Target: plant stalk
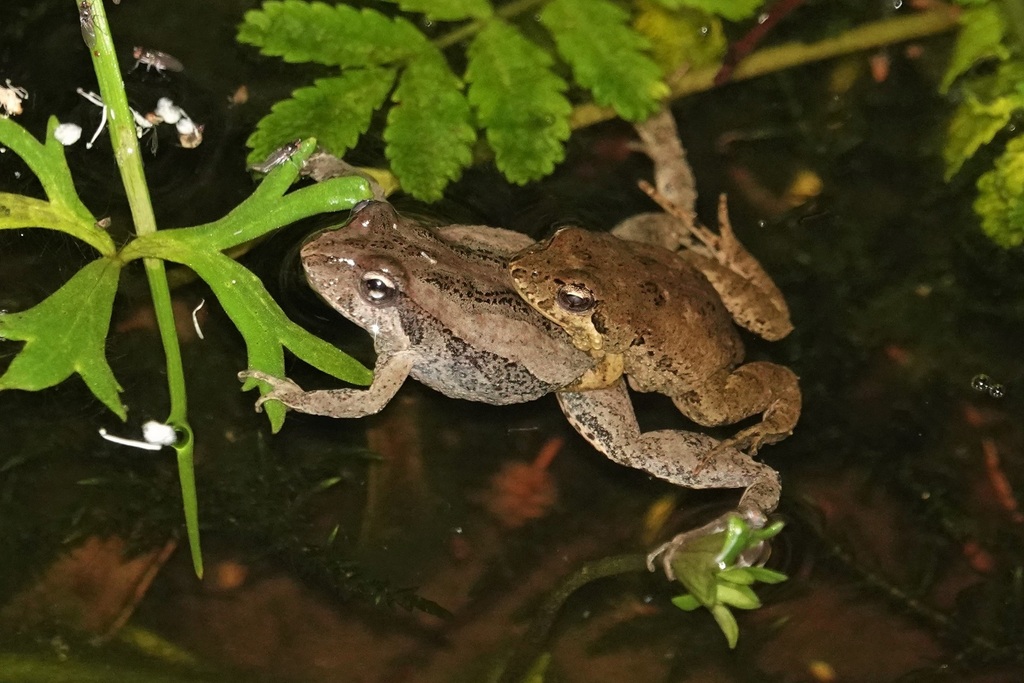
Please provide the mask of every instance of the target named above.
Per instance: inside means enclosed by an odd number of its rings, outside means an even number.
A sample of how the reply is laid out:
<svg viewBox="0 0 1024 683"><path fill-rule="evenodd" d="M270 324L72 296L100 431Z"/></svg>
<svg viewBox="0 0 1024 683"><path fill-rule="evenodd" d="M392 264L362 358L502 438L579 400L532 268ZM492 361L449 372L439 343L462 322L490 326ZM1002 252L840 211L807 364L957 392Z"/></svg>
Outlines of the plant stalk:
<svg viewBox="0 0 1024 683"><path fill-rule="evenodd" d="M156 231L156 223L144 172L135 123L130 111L118 62L102 0L81 0L91 14L95 40L90 50L102 97L107 108L112 147L129 203L136 234L142 236ZM156 320L165 354L170 405L167 423L184 435L175 445L188 533L195 571L201 578L203 571L198 530L198 519L193 462L193 443L192 432L187 420L187 399L181 355L177 337L169 287L163 262L157 259L146 258L144 265L153 300Z"/></svg>

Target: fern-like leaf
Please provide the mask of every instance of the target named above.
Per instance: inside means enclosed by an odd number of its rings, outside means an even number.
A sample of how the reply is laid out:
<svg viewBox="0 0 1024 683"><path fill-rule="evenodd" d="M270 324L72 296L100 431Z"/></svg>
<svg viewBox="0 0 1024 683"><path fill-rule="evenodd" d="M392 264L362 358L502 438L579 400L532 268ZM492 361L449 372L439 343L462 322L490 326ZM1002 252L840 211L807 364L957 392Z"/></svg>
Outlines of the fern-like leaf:
<svg viewBox="0 0 1024 683"><path fill-rule="evenodd" d="M275 149L298 137L315 137L320 144L331 153L340 157L357 142L359 136L368 129L373 112L382 105L395 80L395 70L383 68L350 69L338 77L315 80L313 86L301 88L294 91L291 98L274 104L269 115L262 118L246 143L251 149L249 163L259 163Z"/></svg>
<svg viewBox="0 0 1024 683"><path fill-rule="evenodd" d="M476 111L478 123L486 132L487 141L494 152L497 166L510 181L521 184L547 176L564 157L564 142L570 135L569 117L572 107L563 94L567 87L565 81L551 71L552 59L544 50L524 37L518 30L505 22L492 21L477 36L468 48L469 61L465 76L469 83L468 98Z"/></svg>
<svg viewBox="0 0 1024 683"><path fill-rule="evenodd" d="M392 64L409 58L421 51L427 40L417 28L402 18L391 19L371 9L360 10L344 5L331 6L321 2L305 2L301 0L272 0L264 3L261 9L247 12L239 28L237 40L259 47L263 54L282 57L287 62L313 62L344 67L361 67Z"/></svg>
<svg viewBox="0 0 1024 683"><path fill-rule="evenodd" d="M404 11L424 14L430 21L455 21L475 18L479 19L488 17L493 14L493 8L489 0L386 0L397 4Z"/></svg>
<svg viewBox="0 0 1024 683"><path fill-rule="evenodd" d="M996 244L1007 249L1017 247L1024 243L1024 136L1019 136L1009 141L1003 154L996 161L993 169L982 175L977 182L979 194L974 204L974 210L980 216L982 229Z"/></svg>
<svg viewBox="0 0 1024 683"><path fill-rule="evenodd" d="M402 74L392 98L395 104L389 113L385 131L386 155L404 190L425 201L439 200L445 185L459 177L472 158L471 148L477 137L471 123L470 107L460 88L461 82L452 72L442 54L435 49L428 49L412 61Z"/></svg>
<svg viewBox="0 0 1024 683"><path fill-rule="evenodd" d="M653 114L659 106L659 100L668 95L668 88L660 79L660 69L645 52L648 42L629 27L629 14L610 0L554 0L540 12L540 21L553 35L559 53L572 68L577 82L592 91L595 101L613 107L620 116L631 121L640 121Z"/></svg>

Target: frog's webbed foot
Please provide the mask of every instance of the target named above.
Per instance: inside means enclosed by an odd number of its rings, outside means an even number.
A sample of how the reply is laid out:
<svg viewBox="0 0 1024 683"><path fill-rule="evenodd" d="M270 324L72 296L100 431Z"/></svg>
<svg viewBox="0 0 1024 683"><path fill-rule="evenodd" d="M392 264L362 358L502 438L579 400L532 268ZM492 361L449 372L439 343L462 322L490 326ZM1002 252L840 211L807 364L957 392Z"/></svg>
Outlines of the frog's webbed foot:
<svg viewBox="0 0 1024 683"><path fill-rule="evenodd" d="M703 526L681 533L654 549L647 555L646 564L649 571L655 572L656 563L660 563L666 577L671 581L677 579L672 565L675 558L687 545L700 538L724 531L729 527L730 519L736 516L738 512L729 512ZM751 545L744 550L735 561L734 565L740 567L757 565L765 562L770 551L770 545L764 540ZM746 521L751 529L760 529L766 525L766 516L759 514ZM721 555L713 560L716 564L722 561ZM727 553L727 548L723 548L722 554Z"/></svg>
<svg viewBox="0 0 1024 683"><path fill-rule="evenodd" d="M305 394L304 390L293 381L287 378L278 377L258 370L247 370L238 373L238 379L244 382L251 380L259 381L269 385L270 390L261 394L257 399L255 405L256 412L262 412L262 405L268 401L275 400L280 402L287 407L291 408L295 398Z"/></svg>
<svg viewBox="0 0 1024 683"><path fill-rule="evenodd" d="M792 329L788 307L781 292L754 256L740 243L733 230L729 219L726 194L720 195L718 216L719 234L696 222L692 213L683 210L645 181L640 180L639 186L671 216L675 218L696 240L697 244L688 244L682 239L678 240L680 247L677 254L703 273L717 293L737 324L772 342L785 337Z"/></svg>

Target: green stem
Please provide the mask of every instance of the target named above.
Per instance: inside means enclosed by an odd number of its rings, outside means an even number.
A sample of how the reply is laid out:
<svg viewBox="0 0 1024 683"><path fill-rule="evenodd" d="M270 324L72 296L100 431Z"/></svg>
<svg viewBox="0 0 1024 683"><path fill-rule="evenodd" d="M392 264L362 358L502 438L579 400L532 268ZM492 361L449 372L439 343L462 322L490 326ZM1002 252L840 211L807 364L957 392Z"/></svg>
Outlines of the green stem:
<svg viewBox="0 0 1024 683"><path fill-rule="evenodd" d="M517 683L522 680L545 649L549 633L566 600L578 589L595 580L621 574L646 572L646 556L637 554L607 557L587 564L563 580L547 597L501 673L499 683Z"/></svg>
<svg viewBox="0 0 1024 683"><path fill-rule="evenodd" d="M730 81L740 81L844 55L939 34L952 30L958 25L955 13L942 9L861 25L834 37L810 44L790 43L757 51L742 61L733 73ZM719 66L713 66L687 72L669 81L671 100L712 89ZM571 117L571 125L574 130L615 118L615 112L610 108L589 103L575 107Z"/></svg>
<svg viewBox="0 0 1024 683"><path fill-rule="evenodd" d="M485 18L469 22L435 40L434 43L437 48L443 50L464 40L476 34L485 27L489 19ZM500 7L496 13L499 17L506 18L514 17L548 1L549 0L516 0Z"/></svg>
<svg viewBox="0 0 1024 683"><path fill-rule="evenodd" d="M111 141L115 157L130 206L136 234L142 236L156 232L156 222L145 178L135 124L128 104L116 54L102 0L89 0L95 32L95 43L90 50L102 97L107 107ZM201 578L203 571L198 531L198 522L193 461L193 437L187 418L187 398L179 344L176 333L170 293L163 261L145 258L144 265L153 300L156 319L165 353L170 404L167 422L185 435L176 446L186 522L195 571Z"/></svg>

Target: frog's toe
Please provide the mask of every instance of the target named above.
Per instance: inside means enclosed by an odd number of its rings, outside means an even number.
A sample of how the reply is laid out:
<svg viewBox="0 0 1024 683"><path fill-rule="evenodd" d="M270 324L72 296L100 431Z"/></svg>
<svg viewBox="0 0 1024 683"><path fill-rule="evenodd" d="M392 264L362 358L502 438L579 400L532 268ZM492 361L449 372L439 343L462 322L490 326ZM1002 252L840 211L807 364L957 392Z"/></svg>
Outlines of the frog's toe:
<svg viewBox="0 0 1024 683"><path fill-rule="evenodd" d="M279 377L257 370L247 370L238 373L238 378L243 381L254 380L265 384L268 388L264 390L261 386L261 394L254 403L256 412L262 412L262 406L268 401L278 401L289 407L288 398L296 395L300 395L304 392L297 384L289 379Z"/></svg>
<svg viewBox="0 0 1024 683"><path fill-rule="evenodd" d="M655 571L655 563L660 562L666 577L673 582L676 577L672 564L677 554L689 544L695 540L704 536L720 532L727 528L729 519L736 513L730 512L700 527L683 532L677 535L670 540L662 544L649 553L646 559L647 568L651 572Z"/></svg>

